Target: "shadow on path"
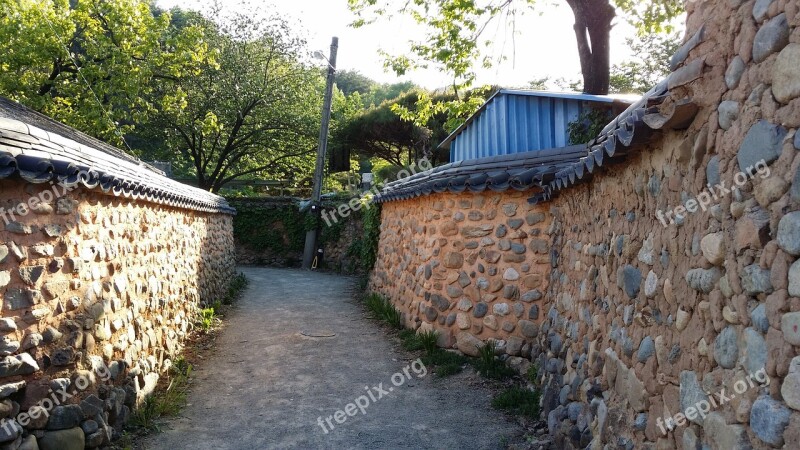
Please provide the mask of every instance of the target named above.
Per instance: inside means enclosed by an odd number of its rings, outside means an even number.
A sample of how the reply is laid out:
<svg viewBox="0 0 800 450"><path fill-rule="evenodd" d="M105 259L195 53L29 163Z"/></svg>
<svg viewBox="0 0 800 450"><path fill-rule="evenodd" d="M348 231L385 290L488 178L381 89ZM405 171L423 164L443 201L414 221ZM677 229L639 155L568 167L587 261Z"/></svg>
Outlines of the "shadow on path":
<svg viewBox="0 0 800 450"><path fill-rule="evenodd" d="M353 278L297 270L247 267L243 269L251 284L227 318L228 324L218 340L214 353L193 372L195 380L182 416L168 422L163 432L150 437L144 445L149 449L265 449L269 448L444 449L482 449L499 448L504 436L519 435L519 428L491 408L489 391L469 386L468 374L439 380L431 373L419 379L412 369L401 386L379 399L376 391L371 389L376 400L340 425L333 420L334 429L326 434L318 423L318 417L326 418L367 393L366 386L392 387L392 377L412 362L395 346L378 324L366 318L361 306L352 301L355 282ZM306 337L303 333L314 335L336 334L332 337Z"/></svg>

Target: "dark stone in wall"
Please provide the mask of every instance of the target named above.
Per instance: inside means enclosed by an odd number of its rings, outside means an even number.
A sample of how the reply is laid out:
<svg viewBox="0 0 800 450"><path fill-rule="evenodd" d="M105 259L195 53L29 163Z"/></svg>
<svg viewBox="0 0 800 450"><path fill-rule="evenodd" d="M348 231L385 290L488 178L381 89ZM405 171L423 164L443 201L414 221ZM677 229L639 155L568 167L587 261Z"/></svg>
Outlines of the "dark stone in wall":
<svg viewBox="0 0 800 450"><path fill-rule="evenodd" d="M786 130L783 127L773 124L766 120L761 120L750 128L741 145L737 154L737 158L739 169L743 171L749 167L753 167L761 160L768 164L772 163L779 157L782 150L782 141L786 134Z"/></svg>

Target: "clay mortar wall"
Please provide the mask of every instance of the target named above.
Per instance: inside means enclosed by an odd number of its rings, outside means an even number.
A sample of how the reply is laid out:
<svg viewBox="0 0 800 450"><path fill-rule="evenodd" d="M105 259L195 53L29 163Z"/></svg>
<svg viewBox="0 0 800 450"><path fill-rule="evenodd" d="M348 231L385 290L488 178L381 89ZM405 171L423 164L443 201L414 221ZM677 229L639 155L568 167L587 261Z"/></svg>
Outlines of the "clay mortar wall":
<svg viewBox="0 0 800 450"><path fill-rule="evenodd" d="M800 437L800 164L800 2L789 0L689 2L686 42L697 35L696 44L676 59L675 71L691 64L702 69L694 78L687 70L676 77L665 106L688 97L700 110L687 130L658 133L618 165L604 167L587 182L561 191L550 203L527 206L528 193L446 194L385 203L378 260L372 278L372 288L388 296L405 314L408 326L441 331L440 344L470 353L489 338L502 340L506 352L531 359L539 365L543 413L558 448L602 448L607 445L629 448L740 449L795 448ZM501 259L513 250L500 251L496 230L514 217L503 217L502 205L515 202L520 219L532 213L543 214L535 226L523 225L525 252L511 264ZM545 295L534 302L503 298L504 289L525 294L524 278L535 273L543 276L530 286ZM704 210L696 206L672 224L666 213L706 194L713 198ZM483 322L501 302L510 308L495 331ZM480 247L467 249L485 237L495 240L488 248L500 253L500 259L488 264ZM473 314L479 300L488 306L487 314L477 321ZM480 277L500 291L486 293L478 287ZM463 234L466 226L484 233L468 240ZM503 279L506 266L515 269L520 278ZM475 208L484 216L471 223L467 214ZM542 253L532 251L531 242L542 239ZM711 396L715 400L703 414L698 411ZM462 223L451 220L459 211L466 217ZM535 333L523 320L535 323ZM534 305L539 315L529 317Z"/></svg>
<svg viewBox="0 0 800 450"><path fill-rule="evenodd" d="M192 328L196 312L202 301L212 302L223 295L234 270L232 216L174 208L78 189L59 195L65 190L56 186L57 195L40 194L55 187L49 184L37 185L5 179L0 184L0 205L6 213L33 197L46 199L25 215L10 216L0 232L0 290L3 299L0 350L0 440L16 449L23 441L47 449L69 444L69 449L82 442L89 448L105 445L120 432L134 405L150 393L182 348L183 341ZM39 403L62 389L73 396L60 404ZM38 405L48 410L32 419Z"/></svg>

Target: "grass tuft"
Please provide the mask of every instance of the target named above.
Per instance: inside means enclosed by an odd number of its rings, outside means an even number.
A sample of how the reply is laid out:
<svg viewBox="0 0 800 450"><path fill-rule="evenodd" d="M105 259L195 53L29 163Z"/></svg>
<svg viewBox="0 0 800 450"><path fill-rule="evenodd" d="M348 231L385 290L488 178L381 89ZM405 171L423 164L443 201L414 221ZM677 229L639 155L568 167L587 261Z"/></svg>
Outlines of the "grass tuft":
<svg viewBox="0 0 800 450"><path fill-rule="evenodd" d="M371 293L366 296L365 304L374 318L385 322L395 329L403 329L403 323L401 314L393 305L389 300L376 293Z"/></svg>
<svg viewBox="0 0 800 450"><path fill-rule="evenodd" d="M429 331L424 331L420 333L417 333L417 338L419 342L422 349L428 354L434 353L435 351L439 350L437 342L438 342L438 332L431 330Z"/></svg>
<svg viewBox="0 0 800 450"><path fill-rule="evenodd" d="M214 324L217 319L215 313L214 307L210 307L202 309L199 313L197 320L197 324L202 330L206 332L210 331Z"/></svg>
<svg viewBox="0 0 800 450"><path fill-rule="evenodd" d="M464 366L469 362L467 358L457 353L448 351L436 347L435 350L422 356L422 362L428 367L432 367L435 374L440 377L450 376L461 372Z"/></svg>
<svg viewBox="0 0 800 450"><path fill-rule="evenodd" d="M241 294L248 285L249 281L244 274L240 272L234 276L231 280L229 284L228 289L222 301L223 304L227 305L231 305Z"/></svg>
<svg viewBox="0 0 800 450"><path fill-rule="evenodd" d="M496 351L496 346L495 342L490 340L484 346L479 349L479 353L477 359L473 360L473 364L475 368L480 374L486 378L495 379L499 380L509 378L517 373L509 367L495 355Z"/></svg>
<svg viewBox="0 0 800 450"><path fill-rule="evenodd" d="M146 432L159 431L159 418L176 416L185 407L188 391L189 381L192 371L192 366L182 357L177 357L169 371L169 383L166 389L149 396L134 410L131 419L131 425Z"/></svg>
<svg viewBox="0 0 800 450"><path fill-rule="evenodd" d="M508 389L502 392L493 399L492 404L494 408L506 411L512 413L532 418L538 417L539 413L539 394L538 392L515 386Z"/></svg>
<svg viewBox="0 0 800 450"><path fill-rule="evenodd" d="M539 370L538 363L534 362L528 369L526 375L527 380L533 385L538 385L539 381Z"/></svg>

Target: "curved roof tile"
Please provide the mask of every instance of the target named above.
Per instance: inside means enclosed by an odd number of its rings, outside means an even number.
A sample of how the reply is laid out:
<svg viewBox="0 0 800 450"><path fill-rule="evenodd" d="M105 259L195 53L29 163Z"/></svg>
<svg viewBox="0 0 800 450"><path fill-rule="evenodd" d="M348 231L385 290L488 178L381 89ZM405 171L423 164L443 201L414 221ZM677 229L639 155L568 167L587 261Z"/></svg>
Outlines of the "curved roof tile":
<svg viewBox="0 0 800 450"><path fill-rule="evenodd" d="M235 214L235 209L231 207L223 197L181 183L168 178L161 172L116 148L90 137L7 99L0 97L0 180L16 175L28 182L39 184L49 182L59 183L68 188L79 186L88 189L98 188L107 194L180 208L213 213Z"/></svg>

